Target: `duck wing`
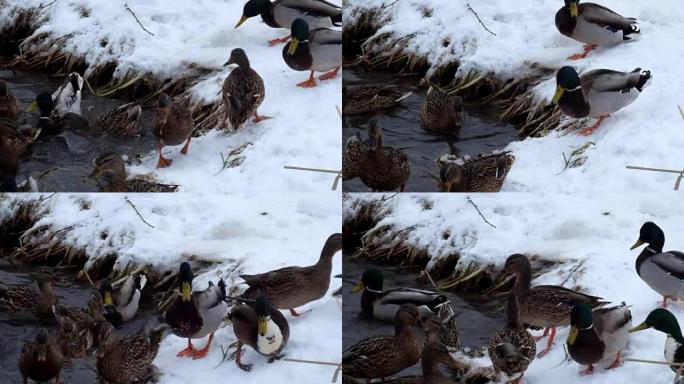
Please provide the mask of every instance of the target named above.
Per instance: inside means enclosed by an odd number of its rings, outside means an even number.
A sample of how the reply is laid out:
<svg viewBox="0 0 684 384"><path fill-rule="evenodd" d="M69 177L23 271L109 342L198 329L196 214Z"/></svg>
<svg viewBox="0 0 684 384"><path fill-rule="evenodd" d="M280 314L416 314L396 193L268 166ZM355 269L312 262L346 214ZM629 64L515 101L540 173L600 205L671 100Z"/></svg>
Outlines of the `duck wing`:
<svg viewBox="0 0 684 384"><path fill-rule="evenodd" d="M581 15L589 22L616 30L622 30L630 28L635 23L635 19L624 17L609 9L600 5L592 3L585 3L580 5L581 9Z"/></svg>
<svg viewBox="0 0 684 384"><path fill-rule="evenodd" d="M199 310L201 314L202 313L222 303L225 298L225 290L222 290L220 286L213 285L213 282L209 282L208 288L203 291L197 291L193 292L192 296L196 306Z"/></svg>
<svg viewBox="0 0 684 384"><path fill-rule="evenodd" d="M684 280L684 253L677 251L667 251L669 252L660 253L652 256L651 261L667 273L681 280Z"/></svg>
<svg viewBox="0 0 684 384"><path fill-rule="evenodd" d="M394 337L388 336L373 336L365 339L355 344L349 348L343 353L342 362L344 364L350 364L358 360L372 360L377 357L385 355L388 347L392 345L394 341Z"/></svg>
<svg viewBox="0 0 684 384"><path fill-rule="evenodd" d="M279 4L288 8L295 9L306 15L318 17L331 17L340 15L342 11L340 7L327 1L319 0L282 0Z"/></svg>
<svg viewBox="0 0 684 384"><path fill-rule="evenodd" d="M628 91L639 86L641 81L641 69L637 68L632 72L623 72L604 69L599 69L590 71L583 74L580 77L582 88L586 90L591 90L599 92L613 92Z"/></svg>
<svg viewBox="0 0 684 384"><path fill-rule="evenodd" d="M399 305L409 303L419 306L424 305L429 305L435 302L440 301L438 304L446 301L446 297L437 294L436 292L403 287L385 291L378 300L380 304L395 304ZM443 301L439 300L443 298Z"/></svg>
<svg viewBox="0 0 684 384"><path fill-rule="evenodd" d="M311 31L310 38L310 42L322 45L342 45L342 33L343 32L325 28L318 28Z"/></svg>

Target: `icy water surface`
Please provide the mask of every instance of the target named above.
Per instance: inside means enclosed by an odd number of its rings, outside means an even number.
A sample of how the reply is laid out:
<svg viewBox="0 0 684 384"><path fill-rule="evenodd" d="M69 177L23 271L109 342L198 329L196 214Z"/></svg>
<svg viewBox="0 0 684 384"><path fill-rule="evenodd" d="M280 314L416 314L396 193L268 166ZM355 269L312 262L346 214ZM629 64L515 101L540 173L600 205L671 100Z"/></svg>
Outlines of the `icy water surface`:
<svg viewBox="0 0 684 384"><path fill-rule="evenodd" d="M518 139L517 131L514 126L498 121L499 111L493 108L467 104L464 109L464 118L463 127L457 136L449 137L426 131L420 124L420 109L425 99L427 90L417 87L420 77L388 74L351 69L343 71L344 81L348 84L393 84L398 86L405 92L413 91L412 95L395 108L372 114L345 116L343 124L343 143L351 136L359 132L362 138L367 138L367 123L369 119L376 118L383 130L383 145L402 149L408 155L411 166L411 176L407 184L406 191L421 192L439 191L438 178L439 170L434 161L443 154L452 153L475 156L503 148L509 143ZM358 179L343 182L344 191L355 192L366 192L370 190Z"/></svg>
<svg viewBox="0 0 684 384"><path fill-rule="evenodd" d="M87 177L92 171L92 160L103 152L111 151L134 158L138 155L147 153L155 148L155 141L149 130L153 120L154 112L144 108L141 133L144 137L136 138L128 138L112 137L107 135L99 137L71 132L64 132L56 136L42 135L33 146L32 153L21 161L17 182L23 181L30 175L38 179L40 191L57 192L82 192L99 191L99 187L94 179ZM45 91L54 92L64 81L64 76L49 76L37 73L4 68L0 68L0 78L8 82L9 86L18 98L23 111L32 103L37 94ZM96 97L84 86L81 108L84 115L92 123L99 114L124 103L120 100ZM22 112L17 121L35 126L38 120L39 114Z"/></svg>
<svg viewBox="0 0 684 384"><path fill-rule="evenodd" d="M22 347L25 341L33 339L38 329L44 327L53 335L57 334L59 327L55 320L47 321L39 321L29 314L15 313L8 313L0 311L0 369L0 383L22 383L21 375L18 369L18 363ZM63 270L55 269L54 273L58 277L54 287L60 304L85 307L90 295L94 290L89 286L76 282L74 278L75 270ZM94 356L86 359L73 360L65 364L62 370L61 378L63 383L97 383L96 369ZM34 284L30 276L31 271L36 269L31 267L11 265L5 258L0 258L0 282L9 286L29 284ZM123 335L136 332L142 329L148 321L154 321L156 316L150 308L154 304L142 302L140 310L134 319L124 324L116 333Z"/></svg>
<svg viewBox="0 0 684 384"><path fill-rule="evenodd" d="M376 321L371 323L359 317L361 293L355 294L350 293L354 283L359 280L366 269L373 267L382 270L384 277L384 290L399 287L406 287L429 290L435 290L431 285L425 285L417 282L416 278L419 271L415 268L380 265L358 260L344 259L343 304L343 349L345 350L357 342L369 336L384 335L392 335L394 331L393 324ZM480 347L486 345L490 337L504 326L504 314L500 309L503 304L498 301L491 301L487 302L474 296L462 296L449 291L441 293L447 296L456 314L459 334L463 347ZM398 375L421 374L420 362L408 369L403 371Z"/></svg>

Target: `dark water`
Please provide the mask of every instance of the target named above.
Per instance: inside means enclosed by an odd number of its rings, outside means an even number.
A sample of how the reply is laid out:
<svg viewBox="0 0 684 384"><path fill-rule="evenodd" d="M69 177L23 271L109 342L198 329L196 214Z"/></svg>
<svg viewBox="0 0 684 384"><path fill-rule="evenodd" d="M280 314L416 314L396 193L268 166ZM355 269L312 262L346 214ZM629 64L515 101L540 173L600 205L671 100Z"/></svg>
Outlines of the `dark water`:
<svg viewBox="0 0 684 384"><path fill-rule="evenodd" d="M17 182L24 181L30 175L38 179L40 190L50 192L81 192L100 191L97 183L87 176L92 170L92 160L103 152L111 151L134 158L139 154L146 154L155 148L154 137L148 133L153 120L153 113L144 108L141 131L144 136L140 138L128 138L112 137L107 135L99 137L71 132L64 132L58 135L42 135L34 145L30 156L22 160ZM33 101L38 93L46 91L53 93L63 82L64 76L55 77L37 73L4 68L0 68L0 78L6 81L21 103L22 110L26 109ZM101 113L125 103L121 100L94 97L84 84L81 107L82 113L91 122ZM38 120L39 114L22 112L17 121L35 126Z"/></svg>
<svg viewBox="0 0 684 384"><path fill-rule="evenodd" d="M419 76L404 76L349 69L344 71L344 83L357 84L361 83L382 84L393 84L399 86L403 92L414 92L410 97L402 101L400 106L373 114L345 116L343 123L343 143L352 135L360 133L362 138L367 138L367 123L370 118L376 118L383 130L383 145L402 149L408 155L411 166L411 176L406 187L406 191L421 192L429 192L438 191L438 180L439 170L434 161L440 156L448 153L474 156L503 148L509 143L518 139L517 131L513 125L500 122L498 118L500 111L493 108L469 104L465 105L463 127L457 137L451 137L430 133L421 127L419 113L426 96L427 89L418 88ZM355 192L366 192L371 190L358 179L343 182L344 191Z"/></svg>
<svg viewBox="0 0 684 384"><path fill-rule="evenodd" d="M397 287L406 287L429 290L435 290L432 286L419 283L415 280L420 270L412 268L373 264L359 260L352 260L344 259L343 304L343 349L347 349L355 343L369 336L384 335L391 335L395 332L392 324L376 321L370 323L363 319L359 318L361 293L355 294L350 293L354 283L359 280L365 270L372 267L380 269L384 276L384 289L389 289ZM488 342L489 338L504 326L504 314L501 308L504 304L499 301L484 301L474 296L459 296L451 292L441 292L448 297L450 304L456 313L459 335L463 347L478 347L485 346ZM420 362L412 367L402 372L401 375L414 374L421 374Z"/></svg>
<svg viewBox="0 0 684 384"><path fill-rule="evenodd" d="M47 328L51 335L56 335L59 329L56 321L41 321L36 319L29 314L13 313L7 313L0 311L0 368L0 383L21 383L21 375L18 369L18 362L24 342L33 339L39 327ZM85 285L75 282L75 271L54 269L54 273L57 277L54 287L60 304L85 307L92 291L91 285ZM65 364L61 372L61 378L64 383L96 383L95 357L85 359L73 360ZM8 286L30 284L34 284L30 276L32 269L28 267L11 265L4 259L0 258L0 281ZM146 323L156 317L149 308L150 303L141 303L141 308L135 318L126 324L116 333L123 334L134 333L144 328Z"/></svg>

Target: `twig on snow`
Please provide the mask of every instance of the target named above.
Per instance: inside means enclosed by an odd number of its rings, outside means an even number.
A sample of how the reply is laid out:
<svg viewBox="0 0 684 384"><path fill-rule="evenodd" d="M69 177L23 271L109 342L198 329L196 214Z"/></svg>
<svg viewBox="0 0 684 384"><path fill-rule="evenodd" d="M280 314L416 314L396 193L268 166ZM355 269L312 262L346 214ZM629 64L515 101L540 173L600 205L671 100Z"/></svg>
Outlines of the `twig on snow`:
<svg viewBox="0 0 684 384"><path fill-rule="evenodd" d="M684 111L680 105L677 105L677 107L682 118L683 120L684 118Z"/></svg>
<svg viewBox="0 0 684 384"><path fill-rule="evenodd" d="M580 261L577 266L574 267L569 274L563 281L560 285L560 286L564 286L567 281L583 266L586 260L585 258L584 260Z"/></svg>
<svg viewBox="0 0 684 384"><path fill-rule="evenodd" d="M467 200L475 209L476 209L478 213L487 224L494 228L498 228L497 227L487 220L480 210L478 206L473 202L469 196L468 195Z"/></svg>
<svg viewBox="0 0 684 384"><path fill-rule="evenodd" d="M342 113L339 107L340 106L335 105L335 107L337 111L337 112L341 119L343 117Z"/></svg>
<svg viewBox="0 0 684 384"><path fill-rule="evenodd" d="M296 170L305 171L315 172L328 173L336 174L336 176L333 183L332 190L335 191L342 176L342 172L333 170L323 169L312 168L284 165L284 169Z"/></svg>
<svg viewBox="0 0 684 384"><path fill-rule="evenodd" d="M145 220L140 213L137 208L128 198L129 197L124 197L125 201L132 207L138 216L143 222L144 223L151 228L155 228L155 227Z"/></svg>
<svg viewBox="0 0 684 384"><path fill-rule="evenodd" d="M137 16L130 8L126 2L124 5L126 10L128 10L132 15L143 30L152 36L155 36L154 33L153 33L146 29L142 23L140 21Z"/></svg>
<svg viewBox="0 0 684 384"><path fill-rule="evenodd" d="M395 0L395 1L387 5L386 6L383 2L383 6L382 4L381 9L383 9L383 10L388 8L399 2L399 0Z"/></svg>
<svg viewBox="0 0 684 384"><path fill-rule="evenodd" d="M222 162L222 168L217 172L213 175L217 175L228 168L233 168L241 165L245 158L244 156L239 156L248 146L253 145L252 142L247 141L235 149L231 150L227 155L220 153L221 158ZM232 156L237 156L236 158L231 159Z"/></svg>
<svg viewBox="0 0 684 384"><path fill-rule="evenodd" d="M51 2L46 4L45 5L41 3L39 6L39 10L40 8L41 10L46 8L52 5L58 1L59 0L55 0Z"/></svg>
<svg viewBox="0 0 684 384"><path fill-rule="evenodd" d="M342 367L340 363L327 362L319 361L307 360L288 358L283 358L284 361L301 363L321 365L335 366L337 368L336 369L331 382L336 383L340 372Z"/></svg>
<svg viewBox="0 0 684 384"><path fill-rule="evenodd" d="M495 33L488 28L483 22L475 10L470 6L469 1L466 5L468 10L470 10L475 16L479 22L483 27L486 31L495 36L497 36L496 33Z"/></svg>
<svg viewBox="0 0 684 384"><path fill-rule="evenodd" d="M580 155L583 155L589 147L590 147L596 144L590 141L586 143L580 147L576 149L571 152L569 157L566 156L565 153L562 153L565 164L564 168L560 172L556 174L559 175L566 171L567 169L577 167L582 165L586 161L586 157Z"/></svg>
<svg viewBox="0 0 684 384"><path fill-rule="evenodd" d="M656 168L633 166L628 165L626 168L629 169L649 171L667 173L673 173L678 175L675 183L674 190L678 191L681 183L684 178L684 170L675 170Z"/></svg>

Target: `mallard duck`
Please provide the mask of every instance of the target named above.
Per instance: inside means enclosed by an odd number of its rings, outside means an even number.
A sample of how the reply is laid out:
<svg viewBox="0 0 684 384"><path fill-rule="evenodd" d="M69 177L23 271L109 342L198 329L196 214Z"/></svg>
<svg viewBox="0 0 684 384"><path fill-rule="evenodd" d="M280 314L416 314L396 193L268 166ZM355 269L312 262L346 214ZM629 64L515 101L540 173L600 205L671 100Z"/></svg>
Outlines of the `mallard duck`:
<svg viewBox="0 0 684 384"><path fill-rule="evenodd" d="M499 192L514 161L514 157L507 153L498 154L484 155L474 159L469 157L459 158L455 160L438 161L441 165L439 178L441 189L446 192Z"/></svg>
<svg viewBox="0 0 684 384"><path fill-rule="evenodd" d="M682 334L681 329L675 316L669 311L661 307L650 312L644 322L634 328L630 329L630 333L652 328L657 330L667 335L665 343L664 352L665 360L671 363L680 364L684 363L684 337ZM678 373L679 367L671 366L671 370Z"/></svg>
<svg viewBox="0 0 684 384"><path fill-rule="evenodd" d="M136 274L135 276L129 275L115 287L106 279L101 282L99 288L102 301L105 307L111 306L113 310L106 313L104 317L114 325L118 326L134 317L138 310L142 289L146 286L147 279L144 274Z"/></svg>
<svg viewBox="0 0 684 384"><path fill-rule="evenodd" d="M378 111L396 106L398 103L412 95L412 92L403 92L397 87L393 85L351 85L343 84L343 115L353 115L369 113Z"/></svg>
<svg viewBox="0 0 684 384"><path fill-rule="evenodd" d="M641 33L635 18L626 18L601 5L590 3L579 4L581 0L565 0L565 5L556 13L555 20L556 27L562 34L585 44L583 53L570 56L570 60L585 58L589 52L601 45L616 45L632 38L628 35Z"/></svg>
<svg viewBox="0 0 684 384"><path fill-rule="evenodd" d="M494 369L502 382L513 384L519 383L527 368L531 364L535 357L536 353L536 344L534 339L531 334L527 331L520 319L519 303L521 294L521 290L516 283L508 296L506 311L507 316L506 325L503 329L497 332L489 341L488 353L493 365Z"/></svg>
<svg viewBox="0 0 684 384"><path fill-rule="evenodd" d="M66 359L79 359L87 357L88 352L94 344L94 339L97 334L92 332L90 324L83 323L79 324L67 317L60 320L60 331L58 337L58 345L60 346L62 354Z"/></svg>
<svg viewBox="0 0 684 384"><path fill-rule="evenodd" d="M437 314L431 313L422 318L422 326L426 336L426 342L428 343L432 342L441 344L448 348L449 352L456 352L461 350L460 338L456 327L454 314L451 309L451 315L445 322ZM444 311L440 310L440 314Z"/></svg>
<svg viewBox="0 0 684 384"><path fill-rule="evenodd" d="M237 48L232 51L229 59L224 66L233 65L238 65L231 72L223 83L222 92L223 101L226 113L226 122L228 122L231 130L235 131L241 127L250 117L254 116L253 122L257 123L271 117L265 116L260 116L257 111L265 97L265 89L262 77L255 70L251 68L248 57L243 49Z"/></svg>
<svg viewBox="0 0 684 384"><path fill-rule="evenodd" d="M605 362L612 362L609 368L617 367L621 365L620 355L622 350L626 347L629 341L629 330L632 326L631 319L631 314L626 304L607 308L598 308L594 309L584 304L575 305L571 312L571 329L567 341L568 352L573 360L582 365L589 366L581 375L588 375L593 373L593 364Z"/></svg>
<svg viewBox="0 0 684 384"><path fill-rule="evenodd" d="M382 272L375 268L370 268L365 271L359 281L352 289L352 293L357 293L363 291L361 298L361 308L363 313L367 316L379 320L391 322L395 320L398 309L404 304L408 303L416 305L422 318L434 313L438 313L440 309L447 301L447 297L431 291L408 288L404 287L383 291L384 278Z"/></svg>
<svg viewBox="0 0 684 384"><path fill-rule="evenodd" d="M397 312L395 319L395 336L378 336L366 338L347 349L343 354L342 366L345 374L351 377L368 379L389 377L415 364L420 358L422 350L422 344L413 327L420 323L420 314L418 308L412 304L403 304Z"/></svg>
<svg viewBox="0 0 684 384"><path fill-rule="evenodd" d="M84 81L80 74L73 72L68 75L64 83L52 94L52 98L54 101L54 106L53 117L61 117L70 112L81 116L81 92Z"/></svg>
<svg viewBox="0 0 684 384"><path fill-rule="evenodd" d="M61 324L67 321L70 321L78 325L87 325L93 322L102 321L106 319L103 317L104 309L101 299L96 294L92 294L87 303L87 308L59 305L53 305L52 309L56 320Z"/></svg>
<svg viewBox="0 0 684 384"><path fill-rule="evenodd" d="M388 384L457 384L443 373L441 369L441 365L445 365L454 370L463 369L463 365L457 360L452 357L448 348L444 345L437 341L430 341L423 349L421 356L421 362L422 376L417 377L415 376L403 377L385 381Z"/></svg>
<svg viewBox="0 0 684 384"><path fill-rule="evenodd" d="M194 121L190 112L187 99L182 101L173 101L167 93L161 93L158 98L158 111L152 129L152 133L157 139L157 146L159 157L157 168L163 168L171 165L172 160L164 158L162 154L162 150L164 146L176 146L185 143L181 151L182 154L187 154L192 135L194 128Z"/></svg>
<svg viewBox="0 0 684 384"><path fill-rule="evenodd" d="M314 71L323 72L330 71L319 77L320 80L328 80L337 77L338 72L342 64L342 32L326 28L316 28L311 30L307 21L301 18L297 18L292 24L291 29L292 35L292 39L284 48L282 54L285 63L291 68L297 71L310 71L310 77L307 81L297 84L297 86L308 88L317 86L314 77Z"/></svg>
<svg viewBox="0 0 684 384"><path fill-rule="evenodd" d="M32 146L41 132L41 128L35 128L24 125L20 126L14 121L4 118L0 118L0 139L3 139L5 147L15 152L19 158L25 158L30 154Z"/></svg>
<svg viewBox="0 0 684 384"><path fill-rule="evenodd" d="M17 192L16 177L19 171L19 156L14 146L14 138L16 135L14 130L10 130L0 124L0 192Z"/></svg>
<svg viewBox="0 0 684 384"><path fill-rule="evenodd" d="M30 312L37 317L41 319L50 319L54 317L53 306L57 304L57 297L54 292L52 283L54 278L50 273L38 272L33 275L37 285L37 289L32 285L18 286L10 287L4 286L0 287L0 310L13 311L23 311Z"/></svg>
<svg viewBox="0 0 684 384"><path fill-rule="evenodd" d="M16 119L19 113L20 105L18 100L8 85L4 80L0 80L0 118Z"/></svg>
<svg viewBox="0 0 684 384"><path fill-rule="evenodd" d="M19 364L19 369L23 378L23 383L27 384L29 378L38 382L46 382L52 380L55 384L60 382L59 378L64 359L59 348L55 344L54 340L51 339L46 329L40 328L36 333L34 341L26 342L22 349Z"/></svg>
<svg viewBox="0 0 684 384"><path fill-rule="evenodd" d="M132 103L128 103L104 112L97 117L93 125L98 132L105 132L117 136L133 137L140 134L140 121L142 114L142 109L140 105Z"/></svg>
<svg viewBox="0 0 684 384"><path fill-rule="evenodd" d="M157 183L139 178L135 178L127 179L126 172L126 166L121 156L112 152L105 152L93 160L94 170L89 176L95 178L101 188L101 192L144 192L165 193L176 192L179 186L166 184Z"/></svg>
<svg viewBox="0 0 684 384"><path fill-rule="evenodd" d="M216 286L210 281L206 290L193 292L192 287L193 273L188 262L183 262L180 267L179 280L181 295L174 301L165 314L166 321L171 327L176 336L188 339L188 347L177 354L177 356L185 356L197 359L205 357L208 353L215 332L222 322L228 311L227 305L224 301L226 297L226 287L222 278ZM192 343L192 339L199 339L208 336L207 344L201 349L195 349Z"/></svg>
<svg viewBox="0 0 684 384"><path fill-rule="evenodd" d="M56 134L66 130L82 132L88 132L90 127L90 123L85 117L80 114L80 91L78 98L79 107L75 108L72 104L70 109L64 105L60 107L63 113L58 113L56 109L59 105L56 105L52 95L48 92L42 92L37 95L35 100L27 110L29 112L34 112L39 109L40 117L37 126L43 132L50 134ZM72 110L78 110L78 113Z"/></svg>
<svg viewBox="0 0 684 384"><path fill-rule="evenodd" d="M420 115L421 123L427 130L443 133L453 133L457 131L462 127L463 105L463 99L459 96L450 94L436 85L432 85L428 90L426 99L421 108Z"/></svg>
<svg viewBox="0 0 684 384"><path fill-rule="evenodd" d="M330 286L330 277L332 270L332 260L334 255L342 249L342 235L338 233L329 236L322 249L317 263L307 267L292 266L254 275L239 275L249 287L244 293L244 297L254 299L260 295L264 295L273 307L280 309L288 309L293 316L299 316L295 309L308 303L323 298Z"/></svg>
<svg viewBox="0 0 684 384"><path fill-rule="evenodd" d="M550 351L556 334L556 327L568 325L570 321L570 313L573 306L581 304L594 308L607 304L602 298L581 293L559 286L549 285L531 286L532 271L530 262L525 255L515 254L508 257L501 273L502 281L495 287L489 290L493 291L507 284L513 278L520 292L519 301L521 323L534 327L545 327L544 334L539 339L547 336L551 332L546 348L540 354L540 358Z"/></svg>
<svg viewBox="0 0 684 384"><path fill-rule="evenodd" d="M166 325L148 326L143 331L123 337L115 336L113 326L105 322L101 327L98 336L99 345L97 355L97 369L99 376L107 382L113 384L123 384L145 382L156 375L156 369L152 363L156 356L162 339L168 327Z"/></svg>
<svg viewBox="0 0 684 384"><path fill-rule="evenodd" d="M673 251L663 252L663 248L665 240L664 231L653 222L646 222L641 226L639 238L630 249L632 250L645 244L649 246L644 248L636 260L636 270L641 279L649 285L654 290L663 296L662 308L666 308L668 299L680 300L684 298L684 253L679 251Z"/></svg>
<svg viewBox="0 0 684 384"><path fill-rule="evenodd" d="M273 308L268 299L263 295L257 297L252 305L238 304L231 309L230 318L233 324L233 329L238 342L237 346L236 361L237 367L250 372L252 365L242 363L242 345L248 345L260 354L271 358L269 362L282 358L282 352L288 343L290 331L287 320L279 310Z"/></svg>
<svg viewBox="0 0 684 384"><path fill-rule="evenodd" d="M359 177L363 183L374 191L390 191L398 189L403 192L410 176L410 165L407 155L400 150L389 147L382 147L382 131L376 120L370 120L368 128L369 142L365 143L358 138L353 137L348 140L345 148L343 164L343 178L347 180Z"/></svg>
<svg viewBox="0 0 684 384"><path fill-rule="evenodd" d="M640 67L630 72L622 72L605 69L592 70L579 75L573 67L565 66L560 69L557 74L557 88L552 102L558 105L565 114L574 118L597 117L598 121L590 127L584 129L581 135L591 135L609 115L625 107L635 101L648 83L652 76L650 71L642 71Z"/></svg>
<svg viewBox="0 0 684 384"><path fill-rule="evenodd" d="M241 18L235 26L236 29L245 22L249 18L261 15L263 21L269 26L273 28L278 28L289 29L296 18L303 18L313 28L329 28L335 25L339 26L342 22L342 9L338 6L322 0L276 0L274 3L269 0L250 0L243 6L243 13ZM285 37L268 41L271 46L286 42L290 39L290 35Z"/></svg>

